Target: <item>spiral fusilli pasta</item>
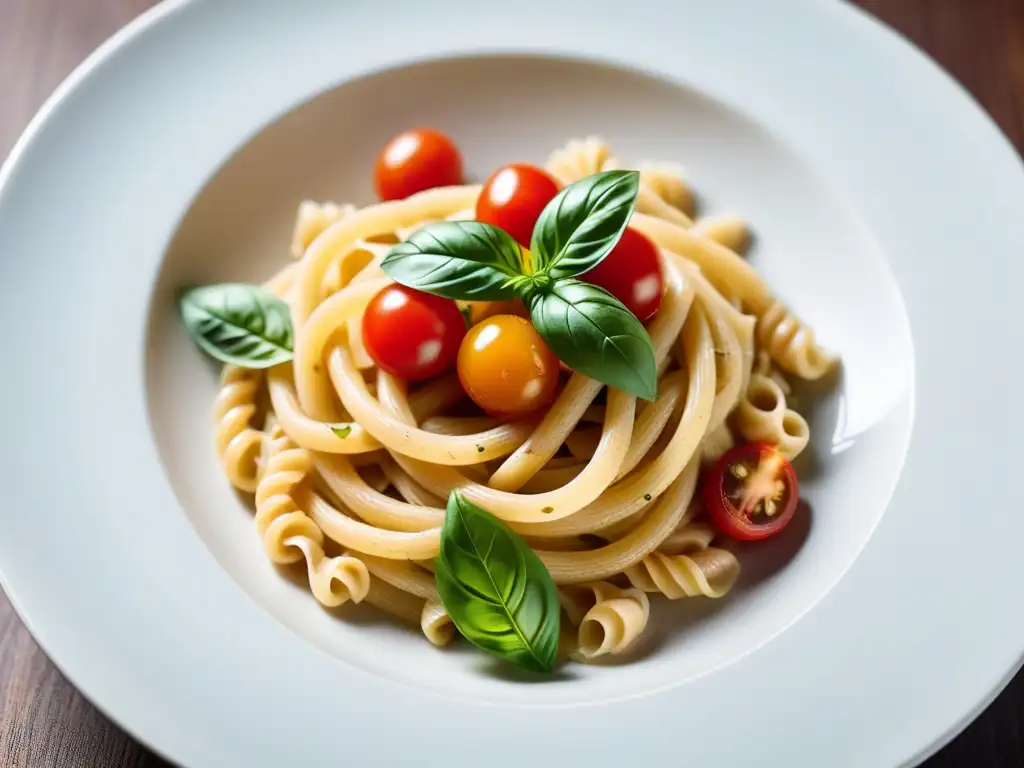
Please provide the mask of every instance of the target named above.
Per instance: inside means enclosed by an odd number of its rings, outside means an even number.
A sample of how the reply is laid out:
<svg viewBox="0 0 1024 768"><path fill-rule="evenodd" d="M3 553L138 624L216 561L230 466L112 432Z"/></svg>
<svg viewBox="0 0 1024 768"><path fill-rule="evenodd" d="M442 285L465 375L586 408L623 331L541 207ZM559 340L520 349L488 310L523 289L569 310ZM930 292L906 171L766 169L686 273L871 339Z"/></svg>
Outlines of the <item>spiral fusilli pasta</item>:
<svg viewBox="0 0 1024 768"><path fill-rule="evenodd" d="M326 558L323 547L323 534L317 525L300 509L293 496L298 485L305 481L312 468L311 458L305 450L297 447L276 424L270 432L267 465L256 491L256 525L269 558L275 563L288 564L305 560L311 591L320 603L331 608L350 600L358 603L366 596L369 586L369 575L366 567L359 559L346 555Z"/></svg>
<svg viewBox="0 0 1024 768"><path fill-rule="evenodd" d="M632 586L645 592L658 592L673 600L685 597L703 596L717 598L726 594L736 582L740 571L739 562L731 552L714 547L707 547L702 550L688 554L668 555L657 551L625 572Z"/></svg>
<svg viewBox="0 0 1024 768"><path fill-rule="evenodd" d="M249 370L229 365L223 369L220 389L214 407L216 449L225 473L231 483L240 490L251 493L256 491L258 469L257 458L262 447L263 436L261 431L252 428L251 423L257 412L256 398L264 376L260 371Z"/></svg>
<svg viewBox="0 0 1024 768"><path fill-rule="evenodd" d="M650 604L646 594L638 589L621 589L607 582L593 582L573 587L563 587L561 593L563 606L571 622L578 626L577 647L572 656L585 661L606 655L622 653L634 643L646 627L650 611Z"/></svg>
<svg viewBox="0 0 1024 768"><path fill-rule="evenodd" d="M322 203L307 200L301 202L298 209L291 245L291 253L294 258L301 258L309 244L327 227L356 210L355 206L348 204L338 205L330 202Z"/></svg>

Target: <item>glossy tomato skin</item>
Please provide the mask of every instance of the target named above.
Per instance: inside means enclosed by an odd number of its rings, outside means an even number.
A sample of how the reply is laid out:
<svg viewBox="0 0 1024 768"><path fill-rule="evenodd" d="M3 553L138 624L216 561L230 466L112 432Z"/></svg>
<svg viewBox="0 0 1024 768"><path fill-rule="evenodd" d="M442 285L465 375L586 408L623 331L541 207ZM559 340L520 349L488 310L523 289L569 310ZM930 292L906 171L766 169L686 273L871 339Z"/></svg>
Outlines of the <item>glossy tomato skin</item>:
<svg viewBox="0 0 1024 768"><path fill-rule="evenodd" d="M429 294L398 284L392 284L382 289L369 303L364 313L362 325L363 341L367 351L379 368L399 378L409 381L418 381L433 377L449 369L457 361L460 344L465 334L465 322L454 301Z"/></svg>
<svg viewBox="0 0 1024 768"><path fill-rule="evenodd" d="M664 288L664 281L657 249L649 239L637 230L627 227L613 249L596 267L581 275L580 279L606 289L622 302L643 323L654 317L661 305Z"/></svg>
<svg viewBox="0 0 1024 768"><path fill-rule="evenodd" d="M547 406L554 398L559 376L558 360L528 320L515 315L497 315L484 320L468 331L458 353L458 373L461 384L471 399L487 413L505 419L519 418Z"/></svg>
<svg viewBox="0 0 1024 768"><path fill-rule="evenodd" d="M376 161L375 174L375 189L379 198L384 201L403 199L421 191L433 188L461 184L463 180L462 160L460 152L451 138L439 131L427 128L406 131L394 137L381 151Z"/></svg>
<svg viewBox="0 0 1024 768"><path fill-rule="evenodd" d="M478 221L494 225L506 231L525 248L529 248L534 226L542 210L559 191L558 182L543 170L530 164L510 164L498 169L484 184L476 206L476 217Z"/></svg>
<svg viewBox="0 0 1024 768"><path fill-rule="evenodd" d="M773 446L762 443L747 443L736 446L722 456L705 479L702 491L702 498L712 523L724 533L737 540L750 541L760 540L776 534L785 528L792 519L798 506L799 490L796 475L791 464ZM748 502L753 509L744 512L742 503L745 489L751 492Z"/></svg>

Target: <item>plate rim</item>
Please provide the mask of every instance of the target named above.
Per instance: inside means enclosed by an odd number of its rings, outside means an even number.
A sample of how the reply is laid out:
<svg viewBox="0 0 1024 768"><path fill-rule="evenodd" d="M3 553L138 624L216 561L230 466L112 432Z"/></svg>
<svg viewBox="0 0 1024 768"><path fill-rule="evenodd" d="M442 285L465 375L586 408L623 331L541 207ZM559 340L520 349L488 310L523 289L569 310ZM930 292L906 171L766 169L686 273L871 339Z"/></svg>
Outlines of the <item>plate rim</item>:
<svg viewBox="0 0 1024 768"><path fill-rule="evenodd" d="M119 30L92 53L60 84L37 112L17 141L0 170L0 205L3 205L3 193L33 141L67 98L103 63L111 58L128 43L139 39L144 33L175 13L200 4L205 0L164 0L157 5L145 11ZM156 751L170 758L171 753L130 728L121 724L125 721L115 713L116 706L96 699L86 688L79 685L76 663L51 652L51 643L37 627L31 616L31 610L21 603L17 590L11 590L10 581L0 560L0 585L7 594L13 608L46 654L66 677L107 716ZM980 115L1017 161L1017 171L1021 170L1020 158L1006 137L973 96L960 83L900 34L858 8L844 5L851 18L858 16L879 31L898 41L904 53L911 53L928 66L933 74L939 73L945 82L944 87L952 86L975 112ZM989 704L1016 673L1024 660L1024 639L1019 643L1015 664L988 693L931 741L909 758L915 762L926 758L947 743ZM615 65L622 63L618 58L609 56L604 60ZM912 438L909 452L915 449L916 439ZM793 6L808 4L795 0ZM572 52L567 50L564 55L573 56Z"/></svg>

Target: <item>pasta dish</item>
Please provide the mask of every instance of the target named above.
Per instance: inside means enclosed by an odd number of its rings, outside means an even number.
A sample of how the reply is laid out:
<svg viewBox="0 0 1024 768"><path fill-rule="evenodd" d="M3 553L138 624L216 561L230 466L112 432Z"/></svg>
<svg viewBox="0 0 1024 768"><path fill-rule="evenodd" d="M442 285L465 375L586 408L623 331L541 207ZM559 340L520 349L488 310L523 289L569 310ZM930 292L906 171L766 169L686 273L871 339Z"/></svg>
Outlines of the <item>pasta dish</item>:
<svg viewBox="0 0 1024 768"><path fill-rule="evenodd" d="M750 237L744 220L731 216L699 218L682 169L666 164L624 165L599 138L576 139L552 153L544 168L517 163L499 168L481 185L464 183L461 153L445 134L427 129L403 133L384 146L374 172L379 202L365 207L307 200L299 206L289 262L263 285L225 284L190 288L181 296L182 321L201 349L226 365L214 408L216 450L228 482L253 499L256 527L269 560L306 569L311 596L328 608L364 600L420 628L428 641L439 647L459 638L529 669L545 672L564 659L587 661L624 652L643 634L651 610L671 611L674 599L722 598L735 585L741 567L728 542L777 536L797 513L798 484L791 462L808 444L809 425L788 402L790 378L818 379L836 363L742 256Z"/></svg>

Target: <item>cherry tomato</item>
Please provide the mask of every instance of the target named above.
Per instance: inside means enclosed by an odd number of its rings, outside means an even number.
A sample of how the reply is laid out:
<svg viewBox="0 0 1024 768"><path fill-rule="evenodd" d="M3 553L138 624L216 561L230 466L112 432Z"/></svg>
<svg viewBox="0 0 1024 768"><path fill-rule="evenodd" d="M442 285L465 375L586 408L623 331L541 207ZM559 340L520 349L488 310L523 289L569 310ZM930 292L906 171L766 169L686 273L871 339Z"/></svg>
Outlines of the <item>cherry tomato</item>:
<svg viewBox="0 0 1024 768"><path fill-rule="evenodd" d="M558 360L528 320L514 315L498 315L484 320L468 331L458 352L458 373L461 384L474 402L488 413L501 418L516 418L533 412L549 404L554 396L559 376Z"/></svg>
<svg viewBox="0 0 1024 768"><path fill-rule="evenodd" d="M467 319L467 325L473 326L488 318L498 315L515 315L525 318L529 318L529 312L521 299L511 299L507 300L490 302L484 301L462 302L460 307Z"/></svg>
<svg viewBox="0 0 1024 768"><path fill-rule="evenodd" d="M460 344L465 334L465 322L454 301L429 294L398 284L393 284L384 288L371 299L364 313L362 325L364 346L379 368L397 377L410 381L423 380L437 375L451 367L458 358Z"/></svg>
<svg viewBox="0 0 1024 768"><path fill-rule="evenodd" d="M702 495L711 520L722 532L736 539L750 541L759 540L778 533L790 522L796 511L799 493L796 475L790 463L772 446L761 443L746 443L733 448L722 456L705 480Z"/></svg>
<svg viewBox="0 0 1024 768"><path fill-rule="evenodd" d="M378 197L384 201L402 199L431 188L461 184L463 179L461 155L453 141L443 133L430 129L417 129L404 132L395 137L383 148L376 161L375 176L375 187Z"/></svg>
<svg viewBox="0 0 1024 768"><path fill-rule="evenodd" d="M524 247L529 248L534 226L542 210L558 191L558 184L549 174L537 167L526 164L511 164L498 169L485 183L476 204L476 217L478 221L494 225L506 231Z"/></svg>
<svg viewBox="0 0 1024 768"><path fill-rule="evenodd" d="M627 308L643 322L650 320L657 312L661 304L664 285L657 249L648 238L636 230L627 227L610 253L595 267L581 275L580 279L606 289L622 302Z"/></svg>

